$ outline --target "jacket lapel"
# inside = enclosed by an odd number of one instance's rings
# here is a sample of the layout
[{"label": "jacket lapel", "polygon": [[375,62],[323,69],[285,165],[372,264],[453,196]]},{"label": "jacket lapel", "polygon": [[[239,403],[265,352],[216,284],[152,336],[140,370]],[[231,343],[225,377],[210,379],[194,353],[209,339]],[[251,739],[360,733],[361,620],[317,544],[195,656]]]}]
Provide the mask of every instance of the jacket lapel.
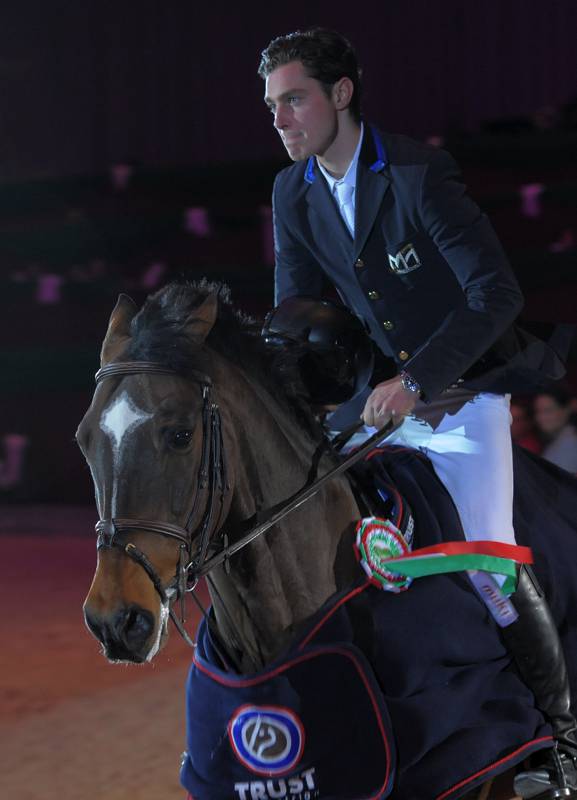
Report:
[{"label": "jacket lapel", "polygon": [[390,184],[390,180],[384,172],[386,164],[382,162],[380,168],[376,171],[370,168],[378,162],[378,157],[371,128],[365,124],[364,139],[359,158],[357,171],[355,201],[355,234],[353,260],[357,259],[362,251],[380,210],[384,196]]},{"label": "jacket lapel", "polygon": [[335,236],[343,247],[352,252],[353,246],[353,240],[326,182],[316,163],[314,163],[314,180],[310,185],[306,194],[307,204],[321,220],[322,226],[331,232],[331,237]]},{"label": "jacket lapel", "polygon": [[307,170],[312,178],[306,196],[308,204],[320,218],[323,224],[351,254],[353,262],[357,259],[364,247],[380,209],[385,194],[390,184],[389,178],[385,175],[386,155],[380,165],[374,168],[382,154],[377,153],[372,128],[365,123],[363,142],[358,162],[355,198],[355,233],[354,242],[315,160]]}]

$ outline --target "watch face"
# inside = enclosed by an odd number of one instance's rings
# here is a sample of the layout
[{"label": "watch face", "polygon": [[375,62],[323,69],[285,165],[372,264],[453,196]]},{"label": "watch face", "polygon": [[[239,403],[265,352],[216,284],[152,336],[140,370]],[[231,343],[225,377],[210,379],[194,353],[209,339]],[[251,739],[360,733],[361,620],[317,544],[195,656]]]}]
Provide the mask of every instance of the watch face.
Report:
[{"label": "watch face", "polygon": [[406,374],[402,376],[402,383],[405,388],[415,393],[420,392],[420,387],[418,383],[413,379]]}]

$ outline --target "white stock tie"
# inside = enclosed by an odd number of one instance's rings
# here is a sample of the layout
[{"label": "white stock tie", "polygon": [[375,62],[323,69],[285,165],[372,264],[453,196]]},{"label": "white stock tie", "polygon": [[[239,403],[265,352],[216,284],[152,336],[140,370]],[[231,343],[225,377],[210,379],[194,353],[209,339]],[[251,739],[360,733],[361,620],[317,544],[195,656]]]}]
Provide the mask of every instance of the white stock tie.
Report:
[{"label": "white stock tie", "polygon": [[342,182],[338,182],[334,184],[337,201],[343,218],[352,236],[354,237],[355,227],[355,216],[353,200],[354,198],[355,187],[347,183]]}]

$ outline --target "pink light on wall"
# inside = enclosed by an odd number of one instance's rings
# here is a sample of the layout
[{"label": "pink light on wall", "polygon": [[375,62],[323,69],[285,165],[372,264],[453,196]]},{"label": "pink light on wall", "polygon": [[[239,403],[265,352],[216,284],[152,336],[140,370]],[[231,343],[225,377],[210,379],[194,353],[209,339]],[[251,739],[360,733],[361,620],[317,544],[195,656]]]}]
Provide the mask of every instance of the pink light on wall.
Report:
[{"label": "pink light on wall", "polygon": [[158,287],[167,270],[166,264],[162,262],[155,262],[150,264],[142,275],[140,282],[141,289],[152,290]]},{"label": "pink light on wall", "polygon": [[542,184],[538,183],[526,184],[520,186],[519,191],[521,198],[521,209],[524,216],[531,218],[536,218],[542,215],[542,209],[541,196],[546,187]]},{"label": "pink light on wall", "polygon": [[25,452],[29,443],[27,437],[15,433],[5,435],[2,440],[4,452],[4,460],[0,462],[0,489],[4,490],[12,488],[22,482]]},{"label": "pink light on wall", "polygon": [[38,276],[36,288],[36,301],[40,304],[56,304],[61,302],[61,292],[63,281],[62,276],[55,274],[47,273]]},{"label": "pink light on wall", "polygon": [[184,213],[184,227],[186,231],[202,238],[209,238],[212,234],[212,227],[208,211],[205,207],[188,207]]}]

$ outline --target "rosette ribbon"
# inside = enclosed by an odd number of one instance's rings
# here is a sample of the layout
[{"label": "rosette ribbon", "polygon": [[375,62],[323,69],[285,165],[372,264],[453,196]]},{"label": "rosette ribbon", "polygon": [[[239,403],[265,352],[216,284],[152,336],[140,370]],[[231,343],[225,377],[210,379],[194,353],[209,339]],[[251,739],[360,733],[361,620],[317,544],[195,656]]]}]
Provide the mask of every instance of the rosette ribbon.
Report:
[{"label": "rosette ribbon", "polygon": [[531,548],[489,540],[467,541],[451,541],[411,551],[402,534],[390,521],[377,518],[365,518],[358,523],[355,550],[360,563],[371,581],[385,590],[398,592],[406,590],[414,578],[463,571],[478,571],[497,574],[506,577],[501,587],[502,594],[509,595],[516,590],[518,565],[534,563]]}]

